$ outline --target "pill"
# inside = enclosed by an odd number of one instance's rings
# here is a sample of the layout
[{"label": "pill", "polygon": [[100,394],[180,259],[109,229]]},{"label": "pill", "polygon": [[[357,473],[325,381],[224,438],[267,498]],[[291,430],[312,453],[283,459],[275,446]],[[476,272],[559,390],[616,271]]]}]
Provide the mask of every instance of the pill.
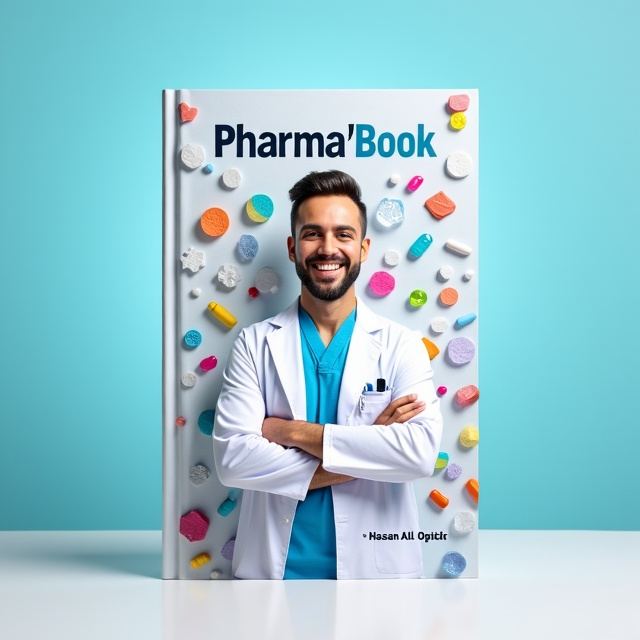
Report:
[{"label": "pill", "polygon": [[449,97],[448,102],[448,107],[451,112],[461,112],[466,111],[468,107],[470,102],[470,97],[466,94],[457,94]]},{"label": "pill", "polygon": [[471,171],[473,166],[473,162],[470,156],[465,152],[459,151],[461,152],[455,152],[449,155],[446,160],[445,167],[447,173],[451,178],[460,179],[466,177]]},{"label": "pill", "polygon": [[193,289],[192,288],[191,293],[192,297],[196,298],[200,296],[202,292],[202,290],[198,287],[197,287]]},{"label": "pill", "polygon": [[467,426],[460,431],[459,440],[461,445],[467,448],[471,448],[477,446],[479,442],[479,433],[478,429],[472,426]]},{"label": "pill", "polygon": [[211,571],[210,575],[211,579],[215,579],[214,580],[222,578],[223,574],[222,571],[218,570],[219,569],[215,569]]},{"label": "pill", "polygon": [[470,280],[474,277],[475,273],[473,269],[469,269],[464,273],[463,278],[465,281],[469,281]]},{"label": "pill", "polygon": [[430,492],[429,497],[436,505],[442,509],[446,508],[449,503],[449,499],[437,490],[435,489]]},{"label": "pill", "polygon": [[458,293],[456,289],[449,287],[442,290],[439,295],[439,299],[442,304],[446,306],[452,306],[457,302],[458,298]]},{"label": "pill", "polygon": [[442,191],[439,192],[427,199],[424,204],[425,208],[430,212],[433,217],[439,220],[451,214],[455,211],[456,207],[455,203]]},{"label": "pill", "polygon": [[480,394],[479,390],[476,386],[472,385],[468,385],[463,387],[457,391],[455,397],[455,401],[459,406],[463,407],[467,407],[475,403],[479,398]]},{"label": "pill", "polygon": [[423,336],[422,341],[426,348],[429,356],[430,360],[433,360],[440,352],[439,348],[432,342]]},{"label": "pill", "polygon": [[198,569],[205,564],[211,561],[211,556],[207,553],[202,553],[191,559],[190,564],[193,569]]},{"label": "pill", "polygon": [[429,234],[425,233],[418,237],[410,247],[409,252],[410,256],[416,259],[423,255],[433,242],[433,237]]},{"label": "pill", "polygon": [[407,185],[407,189],[412,192],[416,191],[421,185],[423,182],[423,177],[418,175],[416,175],[411,179]]},{"label": "pill", "polygon": [[239,254],[244,260],[249,261],[255,258],[259,249],[259,244],[256,238],[252,235],[245,235],[247,234],[241,236],[237,244]]},{"label": "pill", "polygon": [[395,278],[390,274],[384,271],[378,271],[372,275],[369,282],[369,286],[374,294],[381,296],[385,296],[392,292],[395,287]]},{"label": "pill", "polygon": [[260,292],[259,291],[256,287],[250,287],[248,290],[248,295],[252,298],[256,298],[258,297]]},{"label": "pill", "polygon": [[472,512],[466,511],[460,511],[455,515],[454,520],[454,529],[459,533],[469,533],[473,531],[475,527],[475,516]]},{"label": "pill", "polygon": [[440,396],[442,396],[446,394],[447,392],[447,387],[445,386],[439,386],[437,389],[437,394]]},{"label": "pill", "polygon": [[217,513],[223,517],[227,517],[235,508],[237,504],[237,500],[234,494],[230,494],[220,505],[217,510]]},{"label": "pill", "polygon": [[210,470],[206,466],[201,464],[197,464],[191,468],[189,478],[192,483],[197,486],[203,484],[210,476]]},{"label": "pill", "polygon": [[190,247],[185,253],[183,253],[180,259],[182,263],[182,269],[188,269],[194,273],[205,266],[206,263],[205,254],[202,252]]},{"label": "pill", "polygon": [[191,542],[204,540],[209,526],[209,520],[206,515],[198,510],[192,510],[180,518],[180,526],[179,528],[180,534],[187,538]]},{"label": "pill", "polygon": [[237,322],[237,320],[226,308],[219,304],[214,302],[210,302],[208,306],[209,311],[222,323],[226,326],[230,328],[234,327]]},{"label": "pill", "polygon": [[471,247],[463,243],[456,240],[448,240],[444,245],[446,249],[452,252],[462,256],[468,256],[472,251]]},{"label": "pill", "polygon": [[227,560],[231,561],[233,557],[234,548],[235,542],[235,538],[231,538],[223,546],[221,551],[221,555]]},{"label": "pill", "polygon": [[457,318],[455,323],[457,327],[461,328],[470,324],[478,317],[474,312],[472,312]]},{"label": "pill", "polygon": [[226,212],[220,208],[214,207],[206,210],[202,215],[200,219],[200,225],[205,234],[211,237],[218,237],[223,235],[229,228],[229,218]]},{"label": "pill", "polygon": [[421,290],[415,290],[411,292],[409,299],[410,304],[415,307],[423,306],[427,300],[427,295],[425,291]]},{"label": "pill", "polygon": [[442,333],[446,331],[449,327],[449,322],[446,318],[442,317],[433,318],[430,324],[431,330],[436,333]]},{"label": "pill", "polygon": [[448,464],[449,460],[449,455],[445,452],[439,452],[436,462],[435,467],[435,469],[441,469],[445,468]]},{"label": "pill", "polygon": [[447,281],[453,276],[454,272],[454,268],[449,265],[444,265],[440,267],[437,275],[438,279],[443,282]]},{"label": "pill", "polygon": [[182,416],[178,416],[175,421],[176,426],[181,427],[185,426],[186,422],[186,419]]},{"label": "pill", "polygon": [[228,169],[223,172],[222,177],[223,184],[228,188],[233,189],[237,188],[241,182],[241,176],[240,172],[236,169]]},{"label": "pill", "polygon": [[181,151],[181,161],[188,169],[194,169],[198,167],[203,163],[205,155],[202,146],[195,144],[186,144]]},{"label": "pill", "polygon": [[247,201],[246,208],[247,214],[252,221],[259,223],[263,223],[270,219],[274,211],[274,205],[272,200],[269,196],[262,194],[257,194]]},{"label": "pill", "polygon": [[255,279],[255,285],[260,293],[277,293],[279,286],[279,278],[276,272],[271,267],[264,267],[257,272]]},{"label": "pill", "polygon": [[398,174],[392,174],[389,178],[388,183],[392,186],[394,186],[398,184],[400,180],[400,175]]},{"label": "pill", "polygon": [[473,341],[466,337],[459,337],[451,340],[448,344],[446,358],[449,363],[455,366],[463,365],[469,363],[473,358],[475,354],[475,345]]},{"label": "pill", "polygon": [[203,434],[207,436],[211,436],[213,431],[214,424],[215,410],[211,409],[207,409],[200,413],[197,423],[199,429]]},{"label": "pill", "polygon": [[395,266],[399,264],[400,259],[400,255],[398,251],[394,250],[387,250],[384,255],[384,262],[389,266]]},{"label": "pill", "polygon": [[189,106],[187,103],[183,102],[179,104],[180,118],[182,122],[189,122],[194,120],[198,112],[198,108]]},{"label": "pill", "polygon": [[466,125],[467,119],[464,113],[453,113],[450,118],[450,123],[451,127],[455,130],[462,130]]},{"label": "pill", "polygon": [[234,288],[242,278],[238,269],[235,265],[225,264],[219,267],[217,274],[218,281],[226,287],[229,288]]},{"label": "pill", "polygon": [[442,560],[441,566],[444,573],[451,577],[457,577],[462,574],[466,567],[466,561],[463,555],[458,552],[447,552]]},{"label": "pill", "polygon": [[181,376],[181,381],[184,386],[189,388],[194,386],[197,382],[197,375],[193,372],[186,372]]},{"label": "pill", "polygon": [[212,355],[202,360],[199,365],[202,371],[206,372],[214,369],[217,365],[217,357]]},{"label": "pill", "polygon": [[209,164],[206,164],[202,169],[204,173],[209,174],[213,173],[214,169],[213,165]]},{"label": "pill", "polygon": [[473,500],[478,504],[479,498],[479,482],[475,479],[470,479],[466,482],[465,487],[467,491]]},{"label": "pill", "polygon": [[190,348],[194,348],[200,345],[202,341],[202,336],[200,332],[196,330],[188,330],[183,337],[184,345]]},{"label": "pill", "polygon": [[458,478],[462,473],[462,468],[455,463],[453,463],[447,466],[446,473],[447,477],[451,480]]},{"label": "pill", "polygon": [[404,206],[401,200],[395,199],[384,198],[380,203],[376,212],[376,219],[383,227],[388,228],[395,227],[404,221]]}]

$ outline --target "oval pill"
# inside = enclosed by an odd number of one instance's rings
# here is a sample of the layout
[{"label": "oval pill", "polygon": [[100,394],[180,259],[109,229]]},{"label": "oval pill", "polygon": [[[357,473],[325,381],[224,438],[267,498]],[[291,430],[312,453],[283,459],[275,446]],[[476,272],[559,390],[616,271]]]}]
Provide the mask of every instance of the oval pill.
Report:
[{"label": "oval pill", "polygon": [[423,182],[423,177],[418,175],[415,175],[409,182],[407,186],[408,190],[413,192],[417,190],[421,185]]},{"label": "oval pill", "polygon": [[479,399],[480,393],[478,388],[474,385],[468,385],[463,387],[457,391],[454,399],[457,404],[462,407],[467,407],[475,403]]},{"label": "oval pill", "polygon": [[435,489],[430,492],[429,497],[436,505],[442,509],[446,508],[449,503],[449,499],[437,490]]},{"label": "oval pill", "polygon": [[422,256],[431,245],[433,241],[433,237],[429,234],[425,233],[418,237],[411,246],[409,250],[410,256],[417,259]]},{"label": "oval pill", "polygon": [[459,255],[463,256],[467,256],[471,254],[472,248],[465,244],[459,241],[455,240],[448,240],[445,244],[445,248],[450,251]]},{"label": "oval pill", "polygon": [[473,500],[477,503],[479,500],[479,482],[475,479],[469,479],[465,485],[467,491]]},{"label": "oval pill", "polygon": [[472,312],[458,318],[455,323],[457,327],[463,327],[468,325],[472,323],[478,316],[473,312]]}]

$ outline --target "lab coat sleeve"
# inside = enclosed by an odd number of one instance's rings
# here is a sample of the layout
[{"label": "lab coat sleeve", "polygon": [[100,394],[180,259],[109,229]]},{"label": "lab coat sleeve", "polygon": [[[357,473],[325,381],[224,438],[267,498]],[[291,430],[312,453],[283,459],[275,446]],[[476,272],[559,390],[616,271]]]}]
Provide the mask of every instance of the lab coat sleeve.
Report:
[{"label": "lab coat sleeve", "polygon": [[296,448],[287,448],[269,441],[262,436],[262,426],[266,413],[266,406],[254,360],[247,346],[246,334],[244,330],[235,342],[223,375],[223,384],[216,408],[213,434],[213,447],[216,470],[223,485],[278,494],[300,500],[305,498],[309,484],[320,462],[317,458]]},{"label": "lab coat sleeve", "polygon": [[[367,396],[363,395],[364,411],[358,406],[354,411],[355,422],[367,418],[369,422],[346,425],[325,424],[323,438],[323,465],[326,470],[369,480],[391,482],[404,482],[432,475],[441,442],[443,424],[439,400],[433,384],[433,371],[425,348],[418,334],[410,331],[406,340],[396,346],[395,355],[398,359],[394,379],[389,381],[392,391],[388,400],[381,404],[367,408]],[[409,421],[385,426],[371,424],[391,401],[414,392],[425,404],[424,410]]]}]

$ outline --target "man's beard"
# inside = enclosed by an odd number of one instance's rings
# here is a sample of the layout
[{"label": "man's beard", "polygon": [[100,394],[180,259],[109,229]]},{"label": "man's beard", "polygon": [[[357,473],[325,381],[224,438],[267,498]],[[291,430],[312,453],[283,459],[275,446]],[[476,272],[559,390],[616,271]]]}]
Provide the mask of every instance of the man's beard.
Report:
[{"label": "man's beard", "polygon": [[341,263],[346,270],[346,274],[341,282],[333,285],[328,285],[322,286],[315,283],[311,278],[308,270],[296,259],[295,264],[296,273],[300,279],[303,286],[309,291],[311,295],[317,299],[325,301],[334,301],[342,298],[358,277],[360,270],[360,263],[355,263],[352,268],[350,261],[346,260],[344,263],[342,259],[337,260],[326,258],[319,260],[315,255],[307,259],[307,265],[310,261],[327,262],[337,261]]}]

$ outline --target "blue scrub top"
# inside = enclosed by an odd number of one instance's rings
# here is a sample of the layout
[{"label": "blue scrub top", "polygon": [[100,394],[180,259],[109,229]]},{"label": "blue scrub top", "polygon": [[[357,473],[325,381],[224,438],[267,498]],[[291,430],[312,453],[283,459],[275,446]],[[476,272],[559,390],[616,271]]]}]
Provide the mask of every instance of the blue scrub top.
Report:
[{"label": "blue scrub top", "polygon": [[[316,327],[308,313],[299,304],[299,318],[306,393],[307,422],[323,424],[336,423],[338,398],[347,355],[356,317],[356,308],[345,320],[326,348],[323,343]],[[336,579],[336,536],[331,486],[309,491],[305,500],[298,503],[293,525],[284,576],[285,579]]]}]

